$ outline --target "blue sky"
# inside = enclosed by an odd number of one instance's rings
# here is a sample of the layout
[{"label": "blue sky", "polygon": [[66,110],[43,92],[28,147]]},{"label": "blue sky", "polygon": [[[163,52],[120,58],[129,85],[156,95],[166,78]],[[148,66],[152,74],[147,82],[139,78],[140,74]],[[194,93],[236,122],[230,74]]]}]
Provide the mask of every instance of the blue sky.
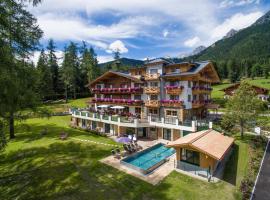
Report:
[{"label": "blue sky", "polygon": [[[29,7],[30,12],[36,16],[39,24],[44,33],[41,43],[45,47],[49,38],[55,39],[58,51],[58,56],[61,57],[64,46],[73,41],[80,44],[82,40],[86,41],[89,45],[93,46],[98,56],[99,63],[112,60],[112,52],[117,49],[121,52],[122,57],[127,57],[137,59],[141,59],[159,57],[178,57],[191,52],[195,48],[201,45],[208,46],[223,37],[227,32],[233,28],[237,30],[247,27],[254,22],[261,16],[270,9],[270,1],[266,0],[168,0],[57,0],[43,0],[43,3],[37,7]],[[39,56],[37,51],[35,57]]]}]

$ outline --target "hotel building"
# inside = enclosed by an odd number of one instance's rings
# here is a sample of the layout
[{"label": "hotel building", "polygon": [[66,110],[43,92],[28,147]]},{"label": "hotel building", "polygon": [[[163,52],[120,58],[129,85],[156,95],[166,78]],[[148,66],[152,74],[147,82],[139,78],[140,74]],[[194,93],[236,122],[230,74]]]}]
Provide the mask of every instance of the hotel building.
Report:
[{"label": "hotel building", "polygon": [[99,131],[111,135],[118,136],[122,135],[135,134],[137,138],[162,139],[173,141],[189,133],[209,128],[209,124],[201,123],[201,120],[205,119],[207,115],[207,110],[211,104],[211,84],[220,82],[219,77],[212,63],[208,61],[189,63],[191,62],[174,63],[165,59],[158,58],[147,62],[141,67],[132,68],[126,73],[110,71],[106,72],[88,85],[90,91],[94,94],[89,103],[89,108],[82,110],[74,110],[72,113],[72,125],[87,129]]}]

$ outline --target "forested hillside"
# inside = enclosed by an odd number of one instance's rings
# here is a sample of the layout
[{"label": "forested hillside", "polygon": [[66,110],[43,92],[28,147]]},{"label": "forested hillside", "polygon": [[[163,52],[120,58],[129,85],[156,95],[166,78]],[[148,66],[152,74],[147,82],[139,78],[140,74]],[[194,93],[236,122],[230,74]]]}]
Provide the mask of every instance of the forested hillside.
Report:
[{"label": "forested hillside", "polygon": [[269,12],[259,19],[251,26],[237,32],[231,37],[222,39],[218,41],[203,51],[198,55],[186,58],[186,60],[211,60],[215,62],[217,69],[219,73],[222,78],[229,78],[233,83],[242,77],[248,77],[263,76],[267,77],[270,70],[270,22],[269,18],[270,14],[270,10]]}]

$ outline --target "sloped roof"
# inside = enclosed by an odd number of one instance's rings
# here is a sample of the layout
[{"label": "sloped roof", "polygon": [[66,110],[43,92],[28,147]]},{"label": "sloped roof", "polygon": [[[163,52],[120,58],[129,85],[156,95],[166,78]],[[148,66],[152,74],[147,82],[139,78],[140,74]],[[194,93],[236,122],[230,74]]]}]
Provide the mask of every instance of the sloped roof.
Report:
[{"label": "sloped roof", "polygon": [[210,129],[209,130],[199,131],[201,132],[192,133],[186,136],[182,137],[177,140],[173,141],[166,145],[169,147],[190,147],[195,149],[199,151],[200,152],[204,153],[217,160],[221,160],[224,156],[233,143],[234,139],[230,137],[222,135],[222,134],[214,130]]},{"label": "sloped roof", "polygon": [[96,79],[88,84],[87,86],[92,85],[99,81],[100,81],[110,75],[115,75],[119,76],[124,77],[131,80],[132,81],[139,83],[143,83],[142,82],[141,80],[130,75],[125,73],[112,71],[109,71],[100,76]]},{"label": "sloped roof", "polygon": [[[218,80],[220,81],[220,79],[216,71],[210,61],[203,61],[199,62],[195,62],[191,64],[193,64],[195,65],[188,70],[189,71],[176,73],[162,75],[162,77],[168,77],[183,76],[194,75],[198,73],[203,69],[208,66],[211,66],[212,67],[215,74]],[[174,65],[176,64],[171,64]],[[181,64],[180,62],[179,64]],[[168,66],[170,66],[169,64]]]},{"label": "sloped roof", "polygon": [[151,60],[145,61],[146,66],[148,64],[157,63],[161,62],[170,64],[175,63],[173,61],[163,58],[156,58]]},{"label": "sloped roof", "polygon": [[[236,83],[231,85],[230,85],[220,90],[221,91],[225,91],[231,88],[237,87],[241,84],[240,83]],[[262,89],[263,90],[269,92],[269,89],[267,88],[256,85],[249,83],[248,84],[254,88]]]}]

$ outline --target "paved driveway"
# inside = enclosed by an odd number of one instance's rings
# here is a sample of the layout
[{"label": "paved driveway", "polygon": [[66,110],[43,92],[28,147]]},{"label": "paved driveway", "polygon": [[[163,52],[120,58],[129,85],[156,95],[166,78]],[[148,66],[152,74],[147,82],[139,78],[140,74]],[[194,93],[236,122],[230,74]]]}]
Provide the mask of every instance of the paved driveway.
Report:
[{"label": "paved driveway", "polygon": [[263,164],[262,165],[260,173],[255,188],[254,196],[253,196],[252,200],[270,200],[270,144],[268,144],[268,148],[267,148]]}]

